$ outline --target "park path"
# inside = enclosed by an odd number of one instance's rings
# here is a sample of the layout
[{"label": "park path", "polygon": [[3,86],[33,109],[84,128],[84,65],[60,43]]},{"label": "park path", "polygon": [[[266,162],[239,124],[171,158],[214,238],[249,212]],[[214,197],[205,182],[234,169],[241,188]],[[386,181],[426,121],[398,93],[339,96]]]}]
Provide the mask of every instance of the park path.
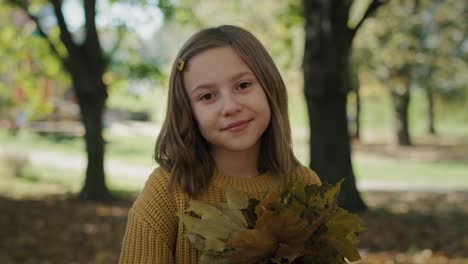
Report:
[{"label": "park path", "polygon": [[[40,149],[14,149],[11,147],[4,147],[0,146],[0,155],[4,152],[16,152],[27,153],[29,161],[32,165],[48,168],[54,168],[62,170],[69,170],[83,172],[86,167],[86,162],[85,155],[72,154]],[[399,181],[366,180],[358,179],[357,184],[358,189],[362,191],[420,191],[441,192],[456,191],[454,190],[468,191],[467,187],[462,187],[455,185],[437,185],[429,181],[424,183],[410,183]],[[144,182],[157,164],[151,165],[144,165],[115,160],[106,159],[105,166],[106,173],[112,177],[117,177],[120,179],[136,181],[144,183]],[[108,123],[108,131],[114,136],[155,136],[158,132],[160,128],[158,125],[146,122],[128,121],[119,121]],[[307,129],[304,127],[294,127],[293,132],[294,138],[299,139],[307,138]],[[352,155],[366,155],[358,152]]]},{"label": "park path", "polygon": [[[86,160],[84,155],[68,154],[46,150],[17,150],[0,148],[0,152],[10,152],[21,151],[21,153],[27,153],[29,162],[33,165],[42,167],[59,169],[61,170],[84,171],[86,167]],[[357,180],[358,189],[362,191],[418,191],[441,192],[445,192],[458,190],[463,191],[468,191],[465,189],[461,189],[457,186],[443,186],[431,184],[430,182],[424,183],[410,183],[393,181]],[[144,182],[155,167],[151,165],[131,164],[116,160],[107,160],[105,163],[105,169],[107,174],[120,179],[132,180],[133,181]]]}]

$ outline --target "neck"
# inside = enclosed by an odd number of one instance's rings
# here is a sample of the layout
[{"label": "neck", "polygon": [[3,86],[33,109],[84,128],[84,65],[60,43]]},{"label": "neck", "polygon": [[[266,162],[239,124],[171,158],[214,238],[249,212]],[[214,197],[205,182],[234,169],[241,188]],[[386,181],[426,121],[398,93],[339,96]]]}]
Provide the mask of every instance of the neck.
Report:
[{"label": "neck", "polygon": [[258,176],[259,174],[257,167],[257,164],[259,152],[259,146],[257,146],[245,151],[228,151],[224,149],[212,149],[211,152],[217,168],[219,172],[223,175],[231,177],[239,177],[248,178]]}]

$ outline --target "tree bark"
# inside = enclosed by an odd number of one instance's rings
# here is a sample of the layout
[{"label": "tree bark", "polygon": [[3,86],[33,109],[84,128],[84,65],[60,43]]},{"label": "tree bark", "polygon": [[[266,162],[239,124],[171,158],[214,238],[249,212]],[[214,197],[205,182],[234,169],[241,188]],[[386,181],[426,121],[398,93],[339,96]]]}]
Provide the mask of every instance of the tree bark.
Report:
[{"label": "tree bark", "polygon": [[409,126],[408,109],[410,101],[410,90],[407,84],[404,89],[399,91],[392,90],[391,94],[394,107],[395,111],[395,122],[396,144],[400,146],[410,146],[411,142],[409,130]]},{"label": "tree bark", "polygon": [[105,97],[101,97],[86,99],[78,96],[78,102],[81,110],[82,120],[85,130],[85,135],[84,137],[88,163],[86,170],[86,175],[84,183],[79,195],[80,200],[113,200],[106,185],[105,180],[104,164],[105,144],[102,136],[103,124],[103,114],[105,106]]},{"label": "tree bark", "polygon": [[425,89],[427,101],[427,132],[432,135],[436,134],[435,126],[434,103],[434,98],[433,91],[431,85],[432,84],[427,84]]},{"label": "tree bark", "polygon": [[335,183],[342,178],[345,178],[341,191],[339,199],[340,206],[354,212],[365,211],[367,208],[357,189],[351,161],[351,153],[347,117],[347,93],[350,87],[349,70],[349,57],[352,39],[356,30],[350,30],[347,26],[349,9],[351,4],[347,1],[315,1],[303,0],[305,21],[305,47],[303,63],[304,77],[304,90],[309,117],[310,131],[310,167],[315,170],[322,180],[331,183]]},{"label": "tree bark", "polygon": [[355,119],[355,126],[354,137],[356,140],[360,140],[361,124],[361,104],[360,91],[360,87],[358,86],[359,87],[355,87],[355,92],[356,96],[355,101],[356,99],[355,106],[356,107],[355,110],[356,114]]}]

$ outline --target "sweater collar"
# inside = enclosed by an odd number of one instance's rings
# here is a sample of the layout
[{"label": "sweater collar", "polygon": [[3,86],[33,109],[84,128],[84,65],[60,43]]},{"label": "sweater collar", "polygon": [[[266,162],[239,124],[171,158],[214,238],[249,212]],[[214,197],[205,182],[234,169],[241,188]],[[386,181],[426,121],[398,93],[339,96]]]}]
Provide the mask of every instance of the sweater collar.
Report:
[{"label": "sweater collar", "polygon": [[219,188],[226,189],[230,188],[238,190],[249,193],[265,192],[274,188],[278,188],[280,181],[278,176],[272,173],[267,172],[259,175],[255,177],[248,178],[242,177],[230,177],[222,174],[217,170],[215,170],[212,180],[212,185]]}]

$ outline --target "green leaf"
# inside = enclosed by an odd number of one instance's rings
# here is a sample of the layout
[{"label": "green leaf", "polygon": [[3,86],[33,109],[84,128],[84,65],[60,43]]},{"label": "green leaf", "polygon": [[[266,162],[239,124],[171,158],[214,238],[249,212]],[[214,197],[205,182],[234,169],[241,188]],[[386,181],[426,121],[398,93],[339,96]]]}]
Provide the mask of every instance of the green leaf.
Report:
[{"label": "green leaf", "polygon": [[225,241],[233,231],[239,230],[247,226],[246,222],[240,210],[225,208],[218,208],[213,205],[199,201],[191,200],[187,211],[191,211],[197,215],[197,217],[182,213],[178,214],[180,221],[185,225],[187,232],[191,234],[188,238],[194,245],[197,248],[205,251],[210,250],[221,251],[226,248],[224,240]]},{"label": "green leaf", "polygon": [[244,209],[248,207],[249,203],[249,197],[244,193],[240,191],[236,190],[227,190],[226,193],[226,198],[228,207],[232,209]]},{"label": "green leaf", "polygon": [[306,195],[304,187],[305,187],[304,183],[300,181],[297,181],[293,186],[291,191],[292,193],[295,197],[297,199],[301,202],[304,203],[305,201]]},{"label": "green leaf", "polygon": [[222,208],[224,209],[220,209],[225,217],[226,217],[232,221],[239,226],[244,228],[247,227],[247,222],[241,210],[236,209]]},{"label": "green leaf", "polygon": [[187,233],[193,233],[202,236],[205,240],[204,250],[222,250],[226,247],[223,241],[227,239],[232,231],[238,229],[222,220],[224,219],[217,217],[210,219],[201,219],[183,214],[179,214],[179,219],[185,226],[187,230]]},{"label": "green leaf", "polygon": [[345,239],[331,239],[330,241],[333,246],[334,246],[336,250],[348,260],[352,262],[360,260],[361,258],[359,253],[355,247],[352,243]]},{"label": "green leaf", "polygon": [[203,219],[208,219],[222,214],[220,210],[214,206],[207,203],[202,202],[194,200],[191,200],[188,208],[187,211],[192,211]]},{"label": "green leaf", "polygon": [[199,235],[197,234],[189,233],[186,235],[192,244],[196,249],[200,251],[204,250],[205,246],[205,239]]}]

